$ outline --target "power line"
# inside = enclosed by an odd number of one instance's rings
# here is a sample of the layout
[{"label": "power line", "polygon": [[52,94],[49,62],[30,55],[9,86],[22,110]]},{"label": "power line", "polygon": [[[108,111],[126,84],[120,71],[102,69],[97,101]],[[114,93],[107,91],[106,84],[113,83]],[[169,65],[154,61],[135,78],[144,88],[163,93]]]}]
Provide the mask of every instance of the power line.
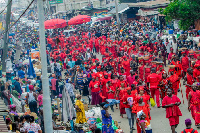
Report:
[{"label": "power line", "polygon": [[[35,0],[32,0],[30,4],[28,6],[20,16],[17,20],[18,21],[13,22],[15,23],[13,24],[9,27],[7,31],[3,32],[0,36],[1,36],[11,29],[20,19],[26,12],[30,7],[34,1]],[[13,0],[11,0],[11,1],[12,1]]]},{"label": "power line", "polygon": [[12,0],[7,4],[7,5],[0,13],[1,15],[3,13],[8,6],[10,3],[11,5]]}]

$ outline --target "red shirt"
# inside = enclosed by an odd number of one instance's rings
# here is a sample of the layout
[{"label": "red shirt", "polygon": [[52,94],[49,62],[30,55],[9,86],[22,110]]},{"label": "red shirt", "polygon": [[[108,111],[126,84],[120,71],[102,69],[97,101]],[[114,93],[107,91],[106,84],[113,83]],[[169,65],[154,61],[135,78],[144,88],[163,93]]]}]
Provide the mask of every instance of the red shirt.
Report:
[{"label": "red shirt", "polygon": [[192,90],[190,91],[191,97],[190,103],[193,105],[195,105],[200,106],[200,91],[198,90],[194,91]]},{"label": "red shirt", "polygon": [[[192,133],[193,129],[194,128],[188,128],[190,129],[185,129],[185,132],[188,133]],[[198,131],[196,129],[194,133],[198,133]],[[185,133],[183,131],[180,133]]]},{"label": "red shirt", "polygon": [[121,81],[119,80],[116,87],[120,88],[121,87],[121,83],[124,83],[124,86],[127,87],[127,82],[123,80],[124,81]]},{"label": "red shirt", "polygon": [[135,100],[135,96],[131,94],[132,95],[126,94],[125,94],[123,98],[123,102],[125,102],[127,103],[123,105],[125,105],[125,108],[131,108],[129,107],[133,105]]},{"label": "red shirt", "polygon": [[133,90],[132,89],[131,94],[136,98],[138,94],[138,93],[137,89]]},{"label": "red shirt", "polygon": [[91,88],[91,92],[99,92],[100,90],[100,83],[101,82],[97,81],[92,82],[94,81],[90,81],[89,88]]},{"label": "red shirt", "polygon": [[[114,98],[115,94],[115,90],[113,86],[110,86],[108,87],[106,92],[107,92],[107,98],[110,99],[116,99]],[[114,92],[108,92],[108,91],[112,90]]]},{"label": "red shirt", "polygon": [[193,72],[193,76],[197,81],[198,83],[199,81],[198,75],[199,77],[200,75],[200,71],[198,69],[194,69]]},{"label": "red shirt", "polygon": [[[176,105],[174,105],[174,106],[166,108],[166,118],[168,118],[174,116],[182,116],[182,114],[178,106]],[[175,104],[177,102],[181,102],[179,98],[175,95],[172,95],[172,97],[166,96],[163,98],[162,105],[163,106],[171,104]]]},{"label": "red shirt", "polygon": [[158,74],[154,73],[150,74],[147,78],[147,82],[151,83],[150,84],[150,88],[157,88],[158,85],[161,79],[161,78]]},{"label": "red shirt", "polygon": [[168,78],[169,80],[172,84],[172,88],[174,89],[178,89],[178,76],[175,74],[172,75]]},{"label": "red shirt", "polygon": [[129,86],[131,86],[131,83],[132,85],[135,80],[135,75],[131,76],[130,74],[127,78],[127,83],[128,81]]},{"label": "red shirt", "polygon": [[103,72],[97,72],[96,75],[98,77],[101,79],[103,79]]}]

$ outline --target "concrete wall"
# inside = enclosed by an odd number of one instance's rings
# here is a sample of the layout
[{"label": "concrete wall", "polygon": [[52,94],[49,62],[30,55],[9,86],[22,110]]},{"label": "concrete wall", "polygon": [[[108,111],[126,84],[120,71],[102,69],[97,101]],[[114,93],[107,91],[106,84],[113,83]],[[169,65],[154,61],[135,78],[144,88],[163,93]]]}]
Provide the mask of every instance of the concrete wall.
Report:
[{"label": "concrete wall", "polygon": [[101,3],[103,7],[104,5],[105,7],[105,1],[107,0],[103,0],[100,4],[100,0],[63,0],[63,3],[59,4],[54,4],[51,6],[56,6],[56,12],[61,11],[66,11],[75,9],[78,10],[88,5],[89,3],[89,1],[93,3],[93,7],[97,8],[98,6],[99,8]]}]

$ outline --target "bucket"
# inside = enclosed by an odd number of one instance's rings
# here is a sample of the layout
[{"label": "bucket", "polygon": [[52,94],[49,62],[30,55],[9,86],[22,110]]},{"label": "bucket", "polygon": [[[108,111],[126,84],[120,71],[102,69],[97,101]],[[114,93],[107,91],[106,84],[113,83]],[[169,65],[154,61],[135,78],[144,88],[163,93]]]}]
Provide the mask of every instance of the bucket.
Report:
[{"label": "bucket", "polygon": [[169,30],[169,34],[173,34],[173,30]]}]

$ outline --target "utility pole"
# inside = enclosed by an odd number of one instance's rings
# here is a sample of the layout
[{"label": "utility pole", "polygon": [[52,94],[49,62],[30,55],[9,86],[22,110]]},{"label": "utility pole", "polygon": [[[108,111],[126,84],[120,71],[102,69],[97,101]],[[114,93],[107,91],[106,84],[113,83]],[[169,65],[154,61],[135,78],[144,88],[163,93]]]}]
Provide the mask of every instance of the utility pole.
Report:
[{"label": "utility pole", "polygon": [[115,0],[115,3],[116,15],[118,27],[118,30],[120,30],[120,24],[118,11],[118,7],[117,0]]},{"label": "utility pole", "polygon": [[37,0],[38,7],[38,11],[39,27],[39,32],[40,50],[41,51],[40,53],[42,69],[42,81],[43,95],[43,104],[44,122],[45,132],[48,133],[53,133],[52,120],[51,106],[51,102],[49,88],[49,82],[47,74],[47,60],[46,51],[45,36],[44,19],[44,13],[43,4],[43,0]]},{"label": "utility pole", "polygon": [[6,32],[4,36],[4,45],[3,50],[2,65],[2,72],[5,73],[6,73],[6,62],[8,51],[8,36],[9,32],[8,31],[10,23],[11,9],[12,4],[12,0],[8,0],[7,12],[6,17],[6,26],[5,30]]}]

